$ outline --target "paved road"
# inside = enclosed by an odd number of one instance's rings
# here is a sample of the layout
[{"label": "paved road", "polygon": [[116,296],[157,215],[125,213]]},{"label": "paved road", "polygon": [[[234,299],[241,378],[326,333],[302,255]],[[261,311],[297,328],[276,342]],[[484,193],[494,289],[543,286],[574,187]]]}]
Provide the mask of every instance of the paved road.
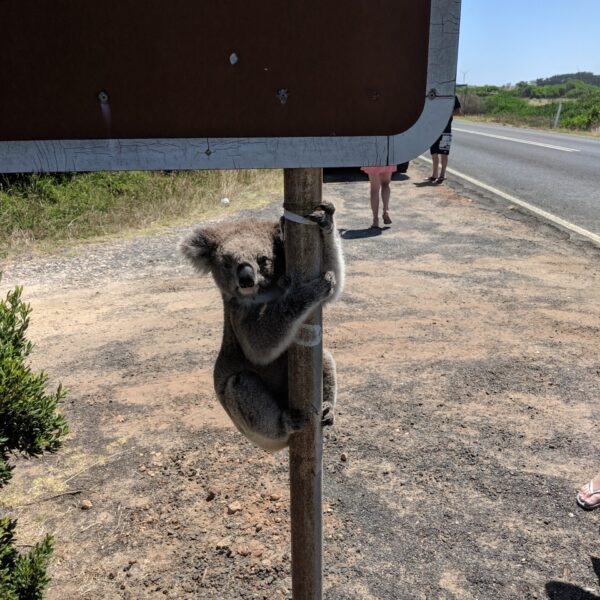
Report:
[{"label": "paved road", "polygon": [[499,125],[477,123],[455,119],[453,126],[454,139],[449,166],[461,172],[597,234],[600,234],[600,139],[564,134],[559,134]]}]

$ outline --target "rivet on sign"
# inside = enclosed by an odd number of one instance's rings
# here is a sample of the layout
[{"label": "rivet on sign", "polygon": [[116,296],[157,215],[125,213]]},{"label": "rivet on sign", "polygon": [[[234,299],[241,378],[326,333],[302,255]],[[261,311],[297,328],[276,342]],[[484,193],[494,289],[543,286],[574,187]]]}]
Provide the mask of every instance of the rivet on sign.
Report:
[{"label": "rivet on sign", "polygon": [[238,55],[234,52],[230,54],[229,61],[231,65],[235,65],[238,61],[239,60]]},{"label": "rivet on sign", "polygon": [[286,104],[288,100],[289,94],[288,90],[284,88],[278,90],[276,95],[279,100],[281,104]]},{"label": "rivet on sign", "polygon": [[209,156],[212,154],[212,150],[211,152],[210,148],[207,148],[205,152],[206,155]]},{"label": "rivet on sign", "polygon": [[104,104],[108,103],[109,99],[108,93],[105,91],[103,90],[98,93],[97,97],[100,102],[100,103]]},{"label": "rivet on sign", "polygon": [[437,90],[436,88],[432,88],[427,94],[430,99],[434,99],[437,95]]}]

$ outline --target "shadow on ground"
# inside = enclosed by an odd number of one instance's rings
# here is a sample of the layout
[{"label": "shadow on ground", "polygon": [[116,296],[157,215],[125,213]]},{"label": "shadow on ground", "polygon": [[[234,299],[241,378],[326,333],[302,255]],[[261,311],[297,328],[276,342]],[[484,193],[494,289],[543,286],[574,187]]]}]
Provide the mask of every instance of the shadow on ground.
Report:
[{"label": "shadow on ground", "polygon": [[[546,584],[546,591],[547,595],[550,600],[600,600],[600,596],[590,592],[578,586],[567,583],[555,581],[551,581]],[[590,556],[594,570],[600,581],[600,559]]]},{"label": "shadow on ground", "polygon": [[342,238],[348,240],[355,239],[368,238],[373,237],[380,236],[384,230],[390,229],[390,227],[368,227],[370,228],[356,229],[347,229],[349,230],[340,229],[340,234]]}]

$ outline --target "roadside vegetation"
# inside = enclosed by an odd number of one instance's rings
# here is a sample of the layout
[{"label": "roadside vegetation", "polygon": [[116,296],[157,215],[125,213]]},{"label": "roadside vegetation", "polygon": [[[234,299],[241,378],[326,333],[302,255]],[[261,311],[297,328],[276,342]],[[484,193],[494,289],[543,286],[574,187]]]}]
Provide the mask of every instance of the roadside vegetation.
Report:
[{"label": "roadside vegetation", "polygon": [[600,133],[600,77],[589,73],[576,73],[555,76],[530,82],[522,82],[501,87],[495,86],[464,86],[458,90],[465,115],[503,123],[551,129],[560,103],[562,105],[558,128],[574,131]]},{"label": "roadside vegetation", "polygon": [[[31,308],[21,300],[22,289],[17,287],[0,300],[0,490],[11,480],[13,466],[8,460],[14,456],[35,457],[47,452],[57,452],[68,431],[68,426],[58,410],[58,405],[67,394],[60,385],[54,393],[47,394],[48,378],[44,372],[34,373],[28,363],[33,347],[26,337]],[[5,600],[41,600],[43,592],[50,581],[46,571],[53,549],[53,538],[48,534],[28,551],[23,551],[23,546],[16,543],[16,521],[0,511],[0,599]]]},{"label": "roadside vegetation", "polygon": [[241,170],[237,171],[126,172],[112,172],[49,174],[40,175],[32,174],[0,175],[0,257],[29,250],[47,249],[66,244],[70,241],[143,230],[208,218],[243,208],[256,208],[272,200],[281,193],[282,183],[281,171],[265,170]]}]

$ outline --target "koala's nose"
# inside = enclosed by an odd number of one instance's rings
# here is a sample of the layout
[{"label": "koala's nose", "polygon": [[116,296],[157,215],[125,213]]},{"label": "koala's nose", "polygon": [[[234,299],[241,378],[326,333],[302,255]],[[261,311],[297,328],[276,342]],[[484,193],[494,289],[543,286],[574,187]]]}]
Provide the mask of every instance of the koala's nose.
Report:
[{"label": "koala's nose", "polygon": [[247,288],[255,286],[254,270],[249,264],[244,264],[239,266],[237,271],[239,286],[243,288]]}]

